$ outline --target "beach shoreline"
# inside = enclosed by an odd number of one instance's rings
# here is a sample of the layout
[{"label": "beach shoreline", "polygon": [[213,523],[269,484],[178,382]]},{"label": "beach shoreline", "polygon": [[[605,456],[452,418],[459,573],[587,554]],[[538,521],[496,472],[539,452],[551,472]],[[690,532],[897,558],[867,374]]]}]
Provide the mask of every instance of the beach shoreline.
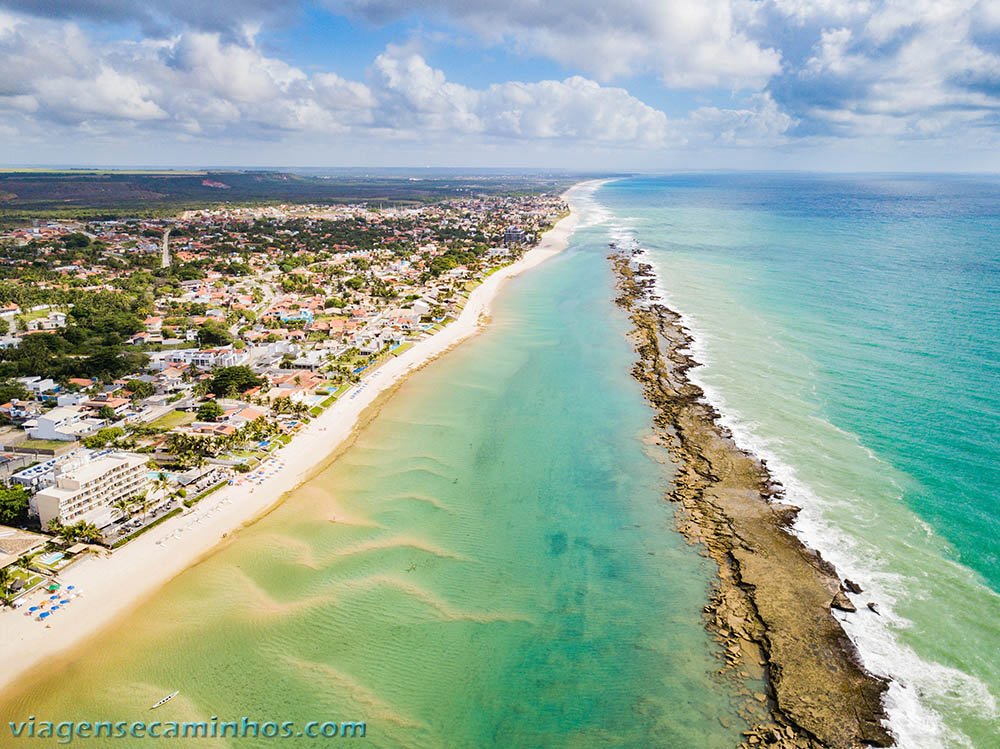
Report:
[{"label": "beach shoreline", "polygon": [[542,236],[538,244],[518,260],[491,273],[470,294],[457,320],[385,363],[296,433],[290,444],[266,461],[272,470],[263,483],[225,486],[182,514],[155,527],[118,550],[99,556],[91,554],[59,575],[64,588],[72,585],[83,594],[46,624],[24,614],[24,608],[0,612],[0,635],[9,646],[0,678],[0,689],[7,689],[31,672],[45,671],[44,663],[58,660],[143,603],[174,578],[232,540],[240,529],[259,520],[332,462],[407,377],[480,331],[488,320],[491,305],[506,280],[548,260],[566,248],[580,218],[571,201],[580,190],[593,188],[602,183],[599,179],[576,184],[563,194],[571,211]]}]

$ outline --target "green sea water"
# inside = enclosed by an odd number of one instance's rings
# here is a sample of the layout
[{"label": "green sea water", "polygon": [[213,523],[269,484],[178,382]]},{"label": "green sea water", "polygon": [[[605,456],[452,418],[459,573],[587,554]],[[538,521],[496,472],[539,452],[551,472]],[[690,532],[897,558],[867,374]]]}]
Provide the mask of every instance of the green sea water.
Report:
[{"label": "green sea water", "polygon": [[[728,684],[713,675],[721,663],[701,619],[714,569],[673,530],[672,509],[662,499],[669,468],[645,444],[652,414],[628,372],[634,356],[624,336],[628,322],[613,306],[605,226],[581,226],[566,253],[510,282],[499,298],[488,330],[409,379],[341,457],[230,544],[176,579],[147,603],[61,664],[7,692],[0,707],[6,720],[150,720],[149,705],[175,688],[181,694],[154,714],[158,720],[283,721],[365,721],[367,745],[383,747],[655,747],[733,747],[744,729]],[[273,740],[201,740],[171,745],[266,746]],[[84,746],[154,744],[90,740]],[[584,203],[585,221],[598,214]],[[305,745],[335,745],[316,738]]]}]

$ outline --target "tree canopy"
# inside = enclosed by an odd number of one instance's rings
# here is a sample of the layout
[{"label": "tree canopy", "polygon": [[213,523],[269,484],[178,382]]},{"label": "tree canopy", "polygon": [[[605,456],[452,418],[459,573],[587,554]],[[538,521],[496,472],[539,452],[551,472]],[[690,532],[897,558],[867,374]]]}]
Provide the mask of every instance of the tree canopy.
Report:
[{"label": "tree canopy", "polygon": [[218,396],[235,396],[261,384],[263,380],[254,374],[251,368],[243,365],[221,368],[215,372],[209,386],[209,391]]},{"label": "tree canopy", "polygon": [[28,507],[28,493],[21,485],[10,488],[0,488],[0,524],[13,525],[26,518]]},{"label": "tree canopy", "polygon": [[197,418],[199,421],[212,422],[218,421],[224,413],[224,409],[216,402],[213,400],[204,403],[200,405],[197,411]]}]

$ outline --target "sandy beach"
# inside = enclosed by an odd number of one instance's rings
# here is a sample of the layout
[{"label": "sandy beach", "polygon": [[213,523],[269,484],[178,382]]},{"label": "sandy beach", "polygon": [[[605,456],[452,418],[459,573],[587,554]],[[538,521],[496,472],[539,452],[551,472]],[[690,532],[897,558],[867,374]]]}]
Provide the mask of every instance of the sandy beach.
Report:
[{"label": "sandy beach", "polygon": [[[71,585],[83,593],[45,624],[25,614],[26,607],[0,612],[0,638],[8,644],[0,681],[2,689],[47,660],[86,641],[123,614],[143,602],[174,577],[234,537],[234,531],[254,521],[281,502],[286,495],[323,468],[373,412],[368,408],[413,372],[479,331],[487,321],[491,304],[505,280],[542,263],[566,248],[579,218],[572,205],[573,194],[592,185],[584,182],[563,194],[572,211],[543,236],[539,244],[514,263],[495,272],[472,291],[458,319],[385,364],[340,397],[328,410],[305,426],[286,447],[274,453],[264,467],[267,475],[261,484],[244,481],[214,493],[184,513],[156,527],[115,552],[88,556],[59,575],[65,589]],[[40,591],[33,594],[25,606],[34,605],[44,597]]]}]

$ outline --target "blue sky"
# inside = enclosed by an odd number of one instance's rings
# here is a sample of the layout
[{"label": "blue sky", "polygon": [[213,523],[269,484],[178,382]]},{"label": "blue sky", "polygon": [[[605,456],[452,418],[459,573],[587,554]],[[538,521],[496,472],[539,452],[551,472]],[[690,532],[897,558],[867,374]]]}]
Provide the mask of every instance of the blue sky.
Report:
[{"label": "blue sky", "polygon": [[0,0],[0,162],[10,165],[487,166],[633,170],[684,168],[997,171],[1000,167],[1000,0],[333,0],[149,1],[129,0]]}]

